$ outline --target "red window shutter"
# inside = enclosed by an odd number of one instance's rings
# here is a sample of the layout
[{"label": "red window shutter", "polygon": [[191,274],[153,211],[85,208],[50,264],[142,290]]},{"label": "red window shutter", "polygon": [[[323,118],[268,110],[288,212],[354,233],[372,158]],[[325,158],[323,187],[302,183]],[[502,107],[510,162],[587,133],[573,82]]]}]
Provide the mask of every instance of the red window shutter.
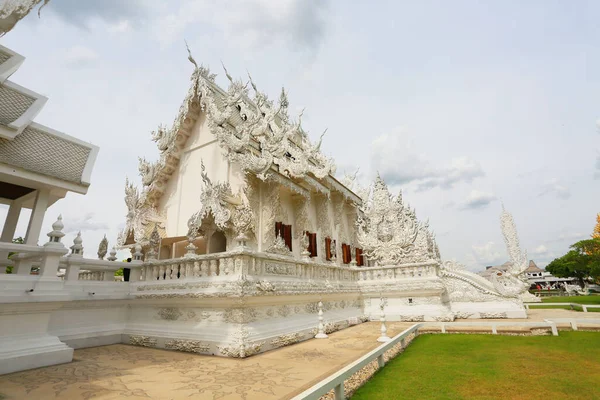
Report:
[{"label": "red window shutter", "polygon": [[325,237],[325,246],[326,260],[329,261],[331,260],[331,240],[328,236],[326,239]]},{"label": "red window shutter", "polygon": [[357,266],[361,266],[365,265],[363,263],[362,249],[356,248],[356,258]]},{"label": "red window shutter", "polygon": [[317,235],[316,233],[312,233],[310,238],[311,242],[312,249],[311,252],[311,257],[317,257]]},{"label": "red window shutter", "polygon": [[292,226],[290,225],[282,225],[283,234],[283,238],[286,245],[291,252],[292,250]]}]

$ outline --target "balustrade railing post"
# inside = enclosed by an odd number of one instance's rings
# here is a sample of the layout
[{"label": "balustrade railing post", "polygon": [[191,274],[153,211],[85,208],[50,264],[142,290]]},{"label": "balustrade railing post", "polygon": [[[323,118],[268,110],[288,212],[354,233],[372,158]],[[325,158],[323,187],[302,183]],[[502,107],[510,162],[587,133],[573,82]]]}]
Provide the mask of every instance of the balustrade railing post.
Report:
[{"label": "balustrade railing post", "polygon": [[334,396],[335,400],[345,400],[344,386],[344,382],[342,381],[341,383],[335,386],[334,391]]},{"label": "balustrade railing post", "polygon": [[573,331],[577,331],[578,329],[577,322],[573,320],[572,322],[571,320],[571,326]]},{"label": "balustrade railing post", "polygon": [[104,271],[103,274],[103,281],[109,281],[114,282],[114,277],[115,271]]}]

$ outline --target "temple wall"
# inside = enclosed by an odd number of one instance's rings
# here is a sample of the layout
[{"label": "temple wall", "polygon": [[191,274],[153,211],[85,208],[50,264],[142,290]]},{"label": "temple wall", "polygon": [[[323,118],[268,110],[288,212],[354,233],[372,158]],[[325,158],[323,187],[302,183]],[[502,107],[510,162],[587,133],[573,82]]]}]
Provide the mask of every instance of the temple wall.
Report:
[{"label": "temple wall", "polygon": [[199,201],[202,190],[201,163],[205,166],[208,177],[214,182],[229,182],[232,187],[232,191],[236,193],[243,181],[239,173],[239,168],[232,169],[227,159],[223,156],[221,148],[210,131],[203,113],[193,127],[192,132],[186,143],[178,166],[168,181],[167,188],[160,202],[160,211],[166,213],[166,228],[168,237],[183,236],[187,234],[188,229],[187,224],[188,220],[199,208]]}]

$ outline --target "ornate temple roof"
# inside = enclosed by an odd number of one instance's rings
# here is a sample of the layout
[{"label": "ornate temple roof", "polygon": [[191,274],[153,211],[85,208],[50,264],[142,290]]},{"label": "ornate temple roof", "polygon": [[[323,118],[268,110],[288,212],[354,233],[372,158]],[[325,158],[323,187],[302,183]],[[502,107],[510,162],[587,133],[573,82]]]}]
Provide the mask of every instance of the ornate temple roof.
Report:
[{"label": "ornate temple roof", "polygon": [[[160,127],[151,134],[161,153],[159,161],[153,162],[140,158],[140,171],[146,199],[150,204],[155,204],[164,192],[167,183],[178,164],[182,150],[200,113],[204,112],[208,119],[210,128],[230,161],[239,165],[246,172],[250,172],[264,180],[271,179],[286,185],[299,194],[306,194],[312,189],[328,196],[332,190],[342,193],[345,197],[358,204],[362,202],[361,198],[334,177],[335,167],[333,160],[327,158],[320,152],[321,141],[315,145],[309,142],[307,135],[301,127],[301,115],[293,122],[287,114],[288,97],[283,89],[278,102],[270,101],[266,95],[258,90],[250,77],[246,85],[240,80],[233,80],[225,68],[225,73],[231,85],[225,91],[214,82],[215,76],[204,66],[198,66],[190,55],[189,59],[195,66],[191,79],[191,85],[171,128]],[[255,97],[250,99],[248,84],[253,88]]]}]

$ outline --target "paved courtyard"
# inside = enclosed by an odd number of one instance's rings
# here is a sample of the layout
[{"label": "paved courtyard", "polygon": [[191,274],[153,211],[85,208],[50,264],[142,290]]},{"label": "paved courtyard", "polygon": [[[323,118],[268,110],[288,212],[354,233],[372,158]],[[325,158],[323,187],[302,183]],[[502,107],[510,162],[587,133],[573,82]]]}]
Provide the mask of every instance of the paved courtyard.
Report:
[{"label": "paved courtyard", "polygon": [[[104,400],[130,398],[169,400],[195,398],[199,399],[248,400],[254,399],[269,400],[290,398],[378,346],[379,323],[373,322],[363,324],[334,333],[326,340],[311,340],[241,360],[138,347],[121,344],[76,350],[73,362],[66,364],[32,370],[0,376],[0,399],[100,399]],[[530,321],[540,321],[546,318],[595,318],[594,313],[584,313],[565,310],[530,310]],[[412,325],[408,323],[393,322],[388,324],[388,335],[393,336]]]}]

